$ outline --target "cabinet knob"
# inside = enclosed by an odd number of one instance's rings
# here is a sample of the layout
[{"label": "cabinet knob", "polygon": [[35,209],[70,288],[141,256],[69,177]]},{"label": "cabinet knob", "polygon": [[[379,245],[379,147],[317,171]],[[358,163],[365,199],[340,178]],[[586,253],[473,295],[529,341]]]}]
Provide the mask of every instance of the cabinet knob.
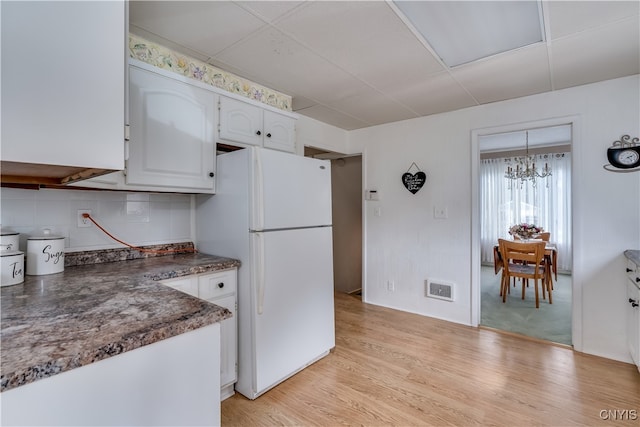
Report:
[{"label": "cabinet knob", "polygon": [[259,129],[257,132],[256,130],[256,135],[260,136],[261,135],[261,131]]},{"label": "cabinet knob", "polygon": [[627,273],[634,271],[632,269],[628,268],[626,268],[626,272],[629,272]]},{"label": "cabinet knob", "polygon": [[640,277],[636,277],[635,280],[637,283],[640,282]]},{"label": "cabinet knob", "polygon": [[633,308],[638,307],[639,305],[639,304],[635,302],[631,304]]},{"label": "cabinet knob", "polygon": [[267,133],[266,136],[269,138],[271,138],[271,133]]},{"label": "cabinet knob", "polygon": [[634,303],[637,301],[631,298],[628,298],[628,302],[633,304]]},{"label": "cabinet knob", "polygon": [[223,282],[219,282],[221,283],[217,283],[219,284],[217,285],[219,288],[223,288],[224,287],[224,283]]},{"label": "cabinet knob", "polygon": [[214,177],[215,173],[214,175],[214,172],[210,172],[209,175],[209,177]]}]

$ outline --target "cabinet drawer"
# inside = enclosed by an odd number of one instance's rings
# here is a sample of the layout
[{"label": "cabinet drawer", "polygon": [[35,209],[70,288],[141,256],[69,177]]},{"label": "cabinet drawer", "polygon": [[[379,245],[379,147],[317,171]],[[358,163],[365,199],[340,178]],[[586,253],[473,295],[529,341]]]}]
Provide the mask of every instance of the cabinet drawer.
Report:
[{"label": "cabinet drawer", "polygon": [[236,279],[236,270],[228,270],[226,271],[198,276],[198,294],[201,299],[210,300],[228,294],[235,294],[237,286]]},{"label": "cabinet drawer", "polygon": [[191,276],[179,278],[173,279],[168,279],[160,282],[165,285],[198,298],[198,282],[197,277]]}]

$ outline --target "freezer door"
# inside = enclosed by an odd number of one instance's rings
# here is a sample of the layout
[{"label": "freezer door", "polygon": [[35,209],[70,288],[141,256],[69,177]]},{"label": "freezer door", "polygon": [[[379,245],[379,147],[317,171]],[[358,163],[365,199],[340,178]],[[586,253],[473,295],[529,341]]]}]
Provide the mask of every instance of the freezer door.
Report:
[{"label": "freezer door", "polygon": [[257,396],[326,354],[335,344],[333,288],[332,247],[331,227],[323,227],[260,233],[253,233],[253,243],[258,251],[263,249],[261,261],[257,262],[254,277],[263,281],[255,286],[254,324],[255,360],[254,378]]},{"label": "freezer door", "polygon": [[254,148],[254,169],[252,230],[256,230],[301,227],[331,224],[331,165],[328,161],[299,156],[274,150]]}]

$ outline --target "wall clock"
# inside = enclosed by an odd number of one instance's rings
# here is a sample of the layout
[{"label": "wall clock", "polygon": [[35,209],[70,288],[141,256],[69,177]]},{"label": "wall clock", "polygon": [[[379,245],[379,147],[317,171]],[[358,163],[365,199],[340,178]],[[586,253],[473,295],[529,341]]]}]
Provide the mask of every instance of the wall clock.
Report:
[{"label": "wall clock", "polygon": [[640,145],[636,145],[640,140],[639,138],[635,138],[631,139],[629,135],[623,135],[620,140],[614,142],[607,150],[607,159],[609,160],[609,164],[604,166],[605,169],[612,171],[620,170],[617,171],[632,172],[636,170],[640,170]]}]

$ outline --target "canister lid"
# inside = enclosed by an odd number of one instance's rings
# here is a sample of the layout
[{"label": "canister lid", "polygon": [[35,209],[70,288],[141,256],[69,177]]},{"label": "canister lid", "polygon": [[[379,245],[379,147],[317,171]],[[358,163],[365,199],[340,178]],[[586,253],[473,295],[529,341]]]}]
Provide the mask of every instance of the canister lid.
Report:
[{"label": "canister lid", "polygon": [[0,230],[0,235],[3,236],[19,235],[20,233],[14,231],[8,230]]},{"label": "canister lid", "polygon": [[0,251],[0,257],[10,256],[23,255],[24,255],[24,252],[20,251]]},{"label": "canister lid", "polygon": [[64,239],[64,236],[62,236],[52,235],[50,229],[43,229],[41,235],[34,235],[27,238],[27,240],[53,240]]}]

